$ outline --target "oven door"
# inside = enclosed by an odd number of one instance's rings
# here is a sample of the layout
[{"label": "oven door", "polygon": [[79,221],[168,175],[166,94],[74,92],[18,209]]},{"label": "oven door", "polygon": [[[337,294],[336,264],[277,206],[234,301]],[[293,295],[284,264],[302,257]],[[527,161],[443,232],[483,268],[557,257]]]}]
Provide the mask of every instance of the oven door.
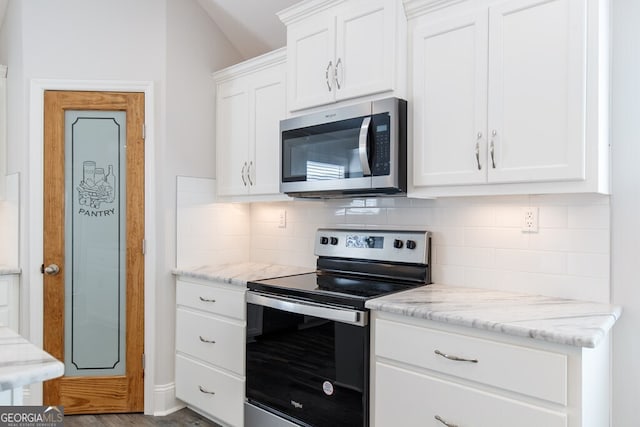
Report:
[{"label": "oven door", "polygon": [[[249,403],[271,414],[304,426],[368,426],[369,329],[367,312],[332,307],[249,291],[247,295],[246,395]],[[268,425],[266,421],[258,425]]]}]

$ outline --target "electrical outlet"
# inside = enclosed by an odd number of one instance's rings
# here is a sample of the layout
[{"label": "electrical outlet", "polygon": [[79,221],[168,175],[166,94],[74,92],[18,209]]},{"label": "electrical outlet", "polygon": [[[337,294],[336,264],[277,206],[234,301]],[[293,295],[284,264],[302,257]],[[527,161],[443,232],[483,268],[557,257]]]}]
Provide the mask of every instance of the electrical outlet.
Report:
[{"label": "electrical outlet", "polygon": [[538,232],[538,207],[526,207],[522,209],[522,232],[534,233]]},{"label": "electrical outlet", "polygon": [[285,211],[284,209],[279,211],[279,222],[278,227],[281,228],[286,228],[286,209]]}]

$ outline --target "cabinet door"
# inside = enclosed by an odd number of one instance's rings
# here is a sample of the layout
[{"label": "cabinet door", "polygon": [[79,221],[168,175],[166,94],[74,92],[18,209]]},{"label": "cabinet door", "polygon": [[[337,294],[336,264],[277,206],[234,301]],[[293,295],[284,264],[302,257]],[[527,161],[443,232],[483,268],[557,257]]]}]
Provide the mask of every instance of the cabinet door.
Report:
[{"label": "cabinet door", "polygon": [[375,385],[373,408],[375,425],[379,427],[390,426],[416,427],[421,426],[441,427],[445,425],[472,426],[567,427],[567,417],[565,413],[553,411],[476,389],[401,368],[376,362]]},{"label": "cabinet door", "polygon": [[468,15],[451,17],[437,22],[429,23],[415,29],[412,36],[413,56],[414,140],[413,146],[414,156],[414,186],[485,183],[486,177],[487,52],[487,18],[485,9]]},{"label": "cabinet door", "polygon": [[288,106],[291,111],[334,102],[335,90],[333,82],[335,63],[334,55],[335,43],[335,17],[324,12],[290,25],[287,30],[287,47],[288,79]]},{"label": "cabinet door", "polygon": [[396,65],[394,48],[396,39],[399,35],[395,25],[396,19],[396,9],[394,1],[379,0],[361,0],[346,3],[341,13],[337,16],[336,31],[335,79],[336,91],[336,99],[340,100],[394,89],[394,72]]},{"label": "cabinet door", "polygon": [[490,162],[492,154],[496,166],[489,169],[488,182],[517,182],[575,180],[585,178],[585,81],[586,59],[586,3],[582,0],[514,0],[489,8],[489,125],[490,139],[488,153]]},{"label": "cabinet door", "polygon": [[216,137],[217,173],[218,191],[219,195],[240,195],[247,194],[249,188],[246,176],[246,171],[249,166],[248,148],[249,140],[249,94],[245,78],[218,85],[217,102]]},{"label": "cabinet door", "polygon": [[250,190],[251,194],[279,194],[279,175],[280,169],[279,146],[280,142],[279,123],[281,119],[285,118],[285,99],[286,93],[284,64],[280,64],[261,72],[252,77],[252,93],[250,119],[252,124],[250,139],[253,143],[249,147],[249,157],[250,161],[249,170]]}]

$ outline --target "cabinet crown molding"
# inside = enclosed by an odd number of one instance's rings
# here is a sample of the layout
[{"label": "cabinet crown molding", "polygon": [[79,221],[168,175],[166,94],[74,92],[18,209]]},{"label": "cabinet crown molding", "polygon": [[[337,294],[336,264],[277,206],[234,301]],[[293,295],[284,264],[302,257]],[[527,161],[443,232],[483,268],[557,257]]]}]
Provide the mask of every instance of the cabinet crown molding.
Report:
[{"label": "cabinet crown molding", "polygon": [[215,81],[219,83],[231,78],[236,78],[245,74],[254,72],[261,69],[269,67],[275,64],[286,62],[286,47],[283,47],[253,58],[252,58],[212,73],[212,76]]},{"label": "cabinet crown molding", "polygon": [[277,15],[281,21],[286,25],[293,23],[313,14],[330,8],[346,1],[347,0],[306,0],[289,7],[277,13]]},{"label": "cabinet crown molding", "polygon": [[409,19],[440,9],[456,4],[463,2],[467,0],[403,0],[406,15],[407,19]]}]

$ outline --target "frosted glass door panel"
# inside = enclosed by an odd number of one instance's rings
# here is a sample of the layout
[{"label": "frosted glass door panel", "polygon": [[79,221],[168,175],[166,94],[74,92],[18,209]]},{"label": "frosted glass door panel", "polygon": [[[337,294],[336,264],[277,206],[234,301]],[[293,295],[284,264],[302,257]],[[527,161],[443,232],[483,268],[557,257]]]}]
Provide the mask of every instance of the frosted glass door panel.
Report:
[{"label": "frosted glass door panel", "polygon": [[65,320],[65,376],[125,375],[126,205],[125,188],[126,113],[115,111],[65,111]]}]

